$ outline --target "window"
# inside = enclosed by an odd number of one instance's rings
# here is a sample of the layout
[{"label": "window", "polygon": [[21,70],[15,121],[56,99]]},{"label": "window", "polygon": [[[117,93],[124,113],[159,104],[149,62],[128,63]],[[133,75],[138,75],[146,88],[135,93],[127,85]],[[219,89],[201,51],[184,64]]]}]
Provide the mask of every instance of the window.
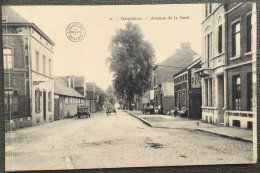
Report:
[{"label": "window", "polygon": [[154,87],[157,86],[157,79],[158,78],[154,77]]},{"label": "window", "polygon": [[205,79],[205,89],[204,94],[205,92],[204,101],[205,106],[206,106],[210,105],[208,103],[208,79]]},{"label": "window", "polygon": [[183,102],[183,107],[186,107],[186,93],[184,88],[182,92]]},{"label": "window", "polygon": [[179,98],[177,107],[180,109],[181,99],[182,101],[181,94],[181,90],[179,90],[178,93],[178,100]]},{"label": "window", "polygon": [[222,26],[221,24],[218,28],[218,52],[219,54],[222,53]]},{"label": "window", "polygon": [[45,76],[46,72],[46,58],[47,57],[43,56],[43,73]]},{"label": "window", "polygon": [[51,65],[51,59],[49,59],[49,76],[51,77],[52,76]]},{"label": "window", "polygon": [[208,79],[208,89],[209,87],[208,94],[208,106],[212,106],[213,105],[212,102],[213,98],[212,100],[212,78]]},{"label": "window", "polygon": [[65,104],[68,104],[68,97],[66,97],[65,100]]},{"label": "window", "polygon": [[251,14],[247,16],[247,52],[253,51],[252,50],[252,21],[251,23],[252,14]]},{"label": "window", "polygon": [[240,22],[236,22],[236,23],[232,25],[232,55],[233,57],[241,55],[240,54]]},{"label": "window", "polygon": [[211,12],[212,14],[212,4],[210,3],[206,3],[205,17],[207,17]]},{"label": "window", "polygon": [[51,112],[52,112],[52,93],[50,92],[48,92],[48,111]]},{"label": "window", "polygon": [[4,66],[5,69],[11,69],[13,65],[12,54],[12,49],[8,48],[4,48],[3,50],[3,54]]},{"label": "window", "polygon": [[178,107],[178,98],[177,91],[175,91],[175,107]]},{"label": "window", "polygon": [[212,54],[212,33],[210,33],[206,36],[205,41],[205,47],[206,45],[205,49],[206,53],[205,51],[206,56],[206,60],[209,68],[209,59],[211,58]]},{"label": "window", "polygon": [[35,92],[35,112],[38,113],[41,111],[41,102],[40,100],[41,96],[40,98],[41,91],[38,89],[36,89]]},{"label": "window", "polygon": [[252,84],[252,73],[248,73],[247,76],[247,109],[250,111],[252,111],[253,102],[253,98],[252,89],[253,91]]},{"label": "window", "polygon": [[36,51],[36,72],[39,72],[39,53],[40,52]]},{"label": "window", "polygon": [[212,4],[211,3],[207,4],[209,5],[209,14],[212,13]]},{"label": "window", "polygon": [[232,83],[233,85],[233,109],[238,110],[240,110],[241,106],[241,92],[240,88],[241,88],[240,84],[241,84],[240,76],[234,76],[233,79]]}]

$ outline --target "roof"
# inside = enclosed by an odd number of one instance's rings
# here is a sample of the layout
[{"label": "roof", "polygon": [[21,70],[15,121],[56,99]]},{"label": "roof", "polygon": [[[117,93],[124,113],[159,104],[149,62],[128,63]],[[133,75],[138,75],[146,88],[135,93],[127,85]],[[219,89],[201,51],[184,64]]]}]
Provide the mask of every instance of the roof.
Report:
[{"label": "roof", "polygon": [[6,24],[8,25],[26,26],[30,26],[32,27],[46,39],[54,46],[55,44],[44,32],[33,23],[28,22],[28,21],[16,12],[11,8],[8,6],[4,6],[2,9],[2,15],[3,17],[6,16],[6,22],[2,22],[2,25]]},{"label": "roof", "polygon": [[58,78],[54,78],[54,93],[58,95],[70,96],[71,97],[84,98],[84,96],[79,93],[75,90],[66,86],[66,83],[62,80]]},{"label": "roof", "polygon": [[194,55],[198,55],[195,51],[191,49],[190,44],[186,43],[183,43],[180,50],[177,51],[171,56],[162,62],[155,65],[153,69],[155,71],[157,71],[158,83],[171,82],[173,82],[173,75],[179,72],[180,71],[193,61],[193,57]]},{"label": "roof", "polygon": [[164,96],[174,96],[174,82],[166,82],[162,84],[162,88]]},{"label": "roof", "polygon": [[195,60],[188,65],[186,65],[188,66],[184,68],[180,71],[173,75],[173,78],[186,71],[186,70],[191,68],[197,64],[201,62],[201,58],[199,58]]},{"label": "roof", "polygon": [[29,23],[28,21],[16,12],[11,8],[7,6],[3,6],[5,7],[2,7],[2,14],[3,18],[5,15],[7,18],[7,22],[10,23]]}]

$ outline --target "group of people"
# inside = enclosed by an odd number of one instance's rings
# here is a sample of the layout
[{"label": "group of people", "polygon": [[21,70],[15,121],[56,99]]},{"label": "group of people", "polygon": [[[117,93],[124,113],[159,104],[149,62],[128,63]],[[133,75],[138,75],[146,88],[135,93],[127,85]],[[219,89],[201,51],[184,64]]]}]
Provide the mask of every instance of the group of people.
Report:
[{"label": "group of people", "polygon": [[115,114],[116,116],[116,108],[115,110],[114,106],[110,105],[106,105],[106,112],[107,116],[111,114],[113,111]]},{"label": "group of people", "polygon": [[144,105],[143,112],[143,114],[145,114],[149,112],[151,115],[152,113],[159,114],[163,114],[163,107],[159,104],[158,106],[148,105]]}]

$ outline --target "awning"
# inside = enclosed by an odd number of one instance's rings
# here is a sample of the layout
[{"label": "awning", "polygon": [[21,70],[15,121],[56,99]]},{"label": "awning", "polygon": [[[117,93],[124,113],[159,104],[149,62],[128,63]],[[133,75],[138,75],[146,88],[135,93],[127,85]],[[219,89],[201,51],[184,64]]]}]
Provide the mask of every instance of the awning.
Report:
[{"label": "awning", "polygon": [[207,69],[203,68],[205,69],[199,69],[195,71],[195,74],[198,75],[203,78],[206,77],[211,76],[213,73],[213,69]]}]

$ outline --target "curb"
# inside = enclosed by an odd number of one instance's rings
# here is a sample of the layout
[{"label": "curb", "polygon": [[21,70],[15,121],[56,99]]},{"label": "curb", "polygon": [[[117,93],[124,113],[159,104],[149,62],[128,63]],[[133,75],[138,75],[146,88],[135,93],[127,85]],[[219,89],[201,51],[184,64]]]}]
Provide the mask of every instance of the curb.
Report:
[{"label": "curb", "polygon": [[153,127],[152,124],[145,120],[129,112],[125,111],[123,111],[133,116],[141,121],[145,124],[150,127]]},{"label": "curb", "polygon": [[205,130],[201,129],[195,129],[195,130],[208,133],[217,135],[222,137],[229,138],[240,141],[253,143],[253,141],[248,139],[240,138],[235,136],[231,136],[223,134],[218,133]]},{"label": "curb", "polygon": [[209,131],[202,129],[194,128],[196,129],[184,128],[179,128],[163,127],[153,126],[152,124],[145,120],[129,112],[125,111],[123,111],[131,115],[140,120],[145,124],[151,127],[158,128],[174,129],[190,130],[191,131],[199,131],[208,133],[216,135],[223,137],[232,139],[240,141],[253,143],[253,141],[249,139],[240,138],[235,136],[231,136],[227,135],[214,132]]}]

